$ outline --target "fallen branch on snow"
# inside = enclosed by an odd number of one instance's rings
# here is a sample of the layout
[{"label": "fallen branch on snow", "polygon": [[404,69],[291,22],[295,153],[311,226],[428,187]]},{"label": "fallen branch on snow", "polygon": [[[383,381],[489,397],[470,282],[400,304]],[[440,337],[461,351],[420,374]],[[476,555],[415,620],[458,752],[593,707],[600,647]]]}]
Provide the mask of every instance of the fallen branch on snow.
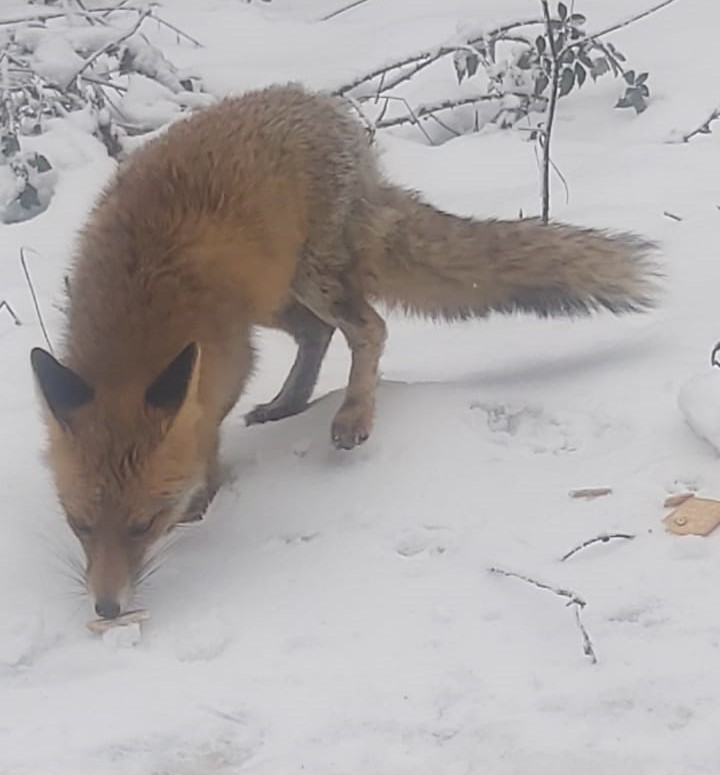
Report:
[{"label": "fallen branch on snow", "polygon": [[632,534],[620,533],[613,533],[611,534],[602,534],[596,537],[587,540],[569,551],[560,558],[561,562],[568,560],[571,557],[582,550],[596,543],[607,543],[612,540],[633,540],[636,536]]},{"label": "fallen branch on snow", "polygon": [[710,125],[716,120],[720,119],[720,107],[716,107],[710,114],[703,123],[696,128],[680,136],[678,141],[685,143],[689,142],[694,137],[701,134],[711,134],[711,130]]},{"label": "fallen branch on snow", "polygon": [[597,664],[598,660],[592,640],[581,618],[581,612],[587,604],[581,596],[571,590],[552,586],[516,572],[504,570],[496,567],[490,567],[489,572],[493,574],[520,580],[539,589],[549,591],[557,596],[568,599],[566,606],[574,606],[576,622],[581,633],[583,645],[583,652],[590,660],[592,664]]},{"label": "fallen branch on snow", "polygon": [[12,307],[8,301],[3,299],[4,300],[0,300],[0,311],[5,310],[9,315],[12,319],[15,325],[18,326],[22,325],[21,321],[14,311]]}]

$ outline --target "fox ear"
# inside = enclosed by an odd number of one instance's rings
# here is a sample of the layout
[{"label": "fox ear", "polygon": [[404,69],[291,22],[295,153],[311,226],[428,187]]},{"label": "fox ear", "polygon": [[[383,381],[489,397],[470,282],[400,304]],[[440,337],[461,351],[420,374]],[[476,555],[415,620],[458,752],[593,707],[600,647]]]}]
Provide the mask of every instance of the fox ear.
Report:
[{"label": "fox ear", "polygon": [[168,364],[148,388],[145,393],[145,401],[148,406],[174,415],[182,406],[194,380],[199,352],[198,344],[190,343]]},{"label": "fox ear", "polygon": [[93,399],[94,391],[87,383],[72,370],[64,366],[50,354],[41,348],[34,348],[31,352],[31,364],[39,387],[47,405],[52,414],[61,424],[66,425],[73,411],[89,403]]}]

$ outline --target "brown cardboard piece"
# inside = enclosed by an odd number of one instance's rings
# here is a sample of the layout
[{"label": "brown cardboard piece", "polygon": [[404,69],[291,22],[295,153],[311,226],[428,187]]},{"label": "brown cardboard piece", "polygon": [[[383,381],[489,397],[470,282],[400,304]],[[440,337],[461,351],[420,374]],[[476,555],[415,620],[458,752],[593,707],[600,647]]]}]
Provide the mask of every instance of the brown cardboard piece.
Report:
[{"label": "brown cardboard piece", "polygon": [[663,519],[666,529],[676,535],[691,535],[707,536],[720,525],[720,501],[704,498],[692,497],[686,500]]}]

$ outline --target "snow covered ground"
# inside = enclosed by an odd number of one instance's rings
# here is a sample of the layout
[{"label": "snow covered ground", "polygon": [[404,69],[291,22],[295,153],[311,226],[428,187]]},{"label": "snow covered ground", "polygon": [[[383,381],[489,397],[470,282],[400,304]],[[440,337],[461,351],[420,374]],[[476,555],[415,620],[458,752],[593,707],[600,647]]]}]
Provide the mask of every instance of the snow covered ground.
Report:
[{"label": "snow covered ground", "polygon": [[[61,330],[56,301],[75,232],[112,167],[102,148],[68,126],[54,141],[60,172],[56,196],[44,215],[1,229],[0,297],[10,301],[25,325],[0,317],[2,367],[0,471],[0,774],[5,775],[291,775],[400,775],[715,774],[720,766],[720,538],[670,537],[661,523],[665,495],[689,489],[720,497],[719,454],[690,430],[678,406],[678,392],[693,378],[686,400],[711,402],[709,351],[720,335],[720,130],[686,144],[668,144],[674,130],[697,126],[720,99],[716,61],[720,8],[709,0],[681,0],[612,38],[649,75],[653,101],[642,116],[612,109],[622,85],[606,79],[560,102],[554,157],[570,186],[570,202],[555,188],[554,217],[574,223],[635,230],[661,242],[668,291],[658,312],[637,318],[600,317],[580,322],[499,319],[450,327],[391,318],[374,436],[350,455],[330,449],[329,425],[347,375],[348,356],[338,337],[326,361],[314,404],[304,416],[246,430],[242,411],[275,393],[294,352],[281,334],[263,333],[260,372],[227,424],[223,452],[235,475],[202,524],[185,530],[142,599],[153,615],[139,647],[115,650],[85,631],[88,603],[63,576],[62,558],[75,548],[60,515],[40,455],[43,439],[28,363],[29,347],[43,343],[17,257],[19,246],[31,246],[30,268],[52,334]],[[326,23],[314,20],[341,3],[329,0],[283,0],[249,5],[238,0],[165,0],[163,15],[207,44],[195,51],[158,32],[173,60],[196,67],[218,95],[297,77],[313,87],[332,87],[386,59],[443,41],[463,25],[537,14],[535,0],[373,0]],[[463,137],[432,148],[408,131],[379,137],[383,163],[393,180],[419,189],[438,206],[467,215],[511,217],[538,212],[538,177],[533,148],[519,133],[498,131]],[[599,661],[587,659],[573,608],[557,595],[487,571],[493,566],[573,591],[587,602],[582,615]],[[595,30],[646,6],[642,0],[577,0]],[[613,531],[636,536],[589,547],[560,563],[564,553],[586,540]],[[613,494],[590,501],[569,499],[570,489],[608,485]],[[452,71],[440,69],[421,87],[429,91],[453,85]],[[717,417],[717,410],[695,406],[697,417]]]}]

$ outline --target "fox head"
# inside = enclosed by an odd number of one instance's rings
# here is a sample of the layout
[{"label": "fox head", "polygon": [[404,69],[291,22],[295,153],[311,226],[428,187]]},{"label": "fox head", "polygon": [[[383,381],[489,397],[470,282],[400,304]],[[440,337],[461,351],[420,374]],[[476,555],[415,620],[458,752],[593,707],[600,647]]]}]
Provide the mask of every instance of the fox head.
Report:
[{"label": "fox head", "polygon": [[84,378],[38,347],[31,352],[31,362],[45,411],[49,440],[48,459],[60,501],[70,527],[82,545],[87,559],[86,580],[99,617],[115,618],[125,610],[153,545],[178,523],[198,518],[210,495],[208,481],[217,447],[217,436],[208,439],[200,435],[201,408],[198,398],[200,347],[190,343],[146,385],[89,384]]}]

